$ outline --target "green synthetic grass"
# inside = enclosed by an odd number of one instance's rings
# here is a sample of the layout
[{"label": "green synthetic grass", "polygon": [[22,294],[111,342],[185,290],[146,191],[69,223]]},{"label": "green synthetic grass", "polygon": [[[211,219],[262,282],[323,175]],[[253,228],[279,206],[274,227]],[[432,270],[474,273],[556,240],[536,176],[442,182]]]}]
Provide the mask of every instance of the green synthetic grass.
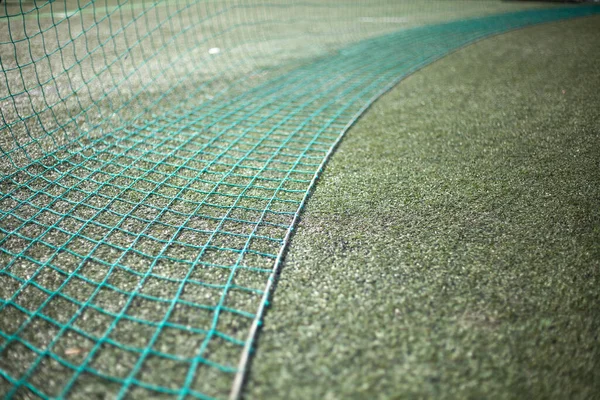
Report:
[{"label": "green synthetic grass", "polygon": [[247,399],[438,398],[520,398],[593,399],[600,393],[600,119],[600,18],[596,17],[533,27],[486,40],[455,53],[409,77],[383,98],[350,130],[333,157],[310,200],[289,249],[258,344],[246,389]]},{"label": "green synthetic grass", "polygon": [[[125,296],[115,292],[114,288],[127,292],[135,291],[141,277],[132,272],[140,274],[146,270],[149,263],[148,258],[134,256],[123,260],[131,269],[114,271],[107,282],[113,289],[104,289],[93,299],[96,306],[113,313],[120,312],[125,302]],[[172,299],[176,290],[176,282],[166,283],[163,278],[181,279],[184,273],[181,265],[171,261],[158,264],[153,272],[157,274],[147,281],[139,293],[155,298]],[[104,344],[101,356],[95,358],[90,365],[103,373],[118,377],[126,377],[138,357],[109,344]],[[145,381],[175,389],[182,385],[185,371],[181,364],[164,362],[157,358],[150,357],[140,376]],[[97,259],[115,261],[120,255],[114,246],[128,247],[134,239],[131,235],[114,232],[107,236],[107,230],[94,225],[88,225],[82,233],[89,238],[106,242],[93,252]],[[181,356],[188,356],[191,349],[197,349],[204,338],[203,334],[197,331],[184,332],[174,329],[166,329],[155,348]],[[309,44],[301,43],[306,53],[295,48],[299,39],[292,37],[290,42],[285,42],[286,53],[280,53],[277,46],[268,46],[268,54],[258,58],[265,63],[258,66],[250,64],[254,72],[266,70],[271,66],[286,62],[298,55],[310,57],[324,54],[328,44],[320,42],[313,53],[306,49]],[[52,394],[59,392],[64,381],[73,372],[46,357],[41,366],[33,374],[31,382]],[[131,147],[133,155],[152,149],[157,142],[138,144],[148,132],[139,131],[125,139],[133,129],[129,127],[129,132],[115,131],[105,137],[105,143],[98,145],[98,151],[119,152]],[[82,361],[95,343],[71,330],[70,330],[62,336],[52,350],[77,365]],[[131,320],[122,320],[111,333],[110,339],[132,347],[144,347],[154,329]],[[110,384],[90,374],[84,374],[70,393],[71,398],[89,398],[95,396],[114,396],[120,389],[119,384]],[[182,222],[180,216],[170,213],[160,220],[167,225],[156,224],[149,228],[135,218],[126,220],[122,225],[127,231],[135,233],[143,231],[148,235],[166,240],[173,235],[173,228]],[[230,388],[230,375],[225,375],[214,369],[203,367],[202,378],[194,383],[193,388],[215,396],[226,396]],[[10,345],[0,361],[0,368],[15,375],[30,365],[34,356],[33,352],[18,344]],[[99,337],[106,331],[113,318],[91,308],[86,308],[78,317],[74,326]],[[154,196],[148,198],[146,204],[150,207],[140,207],[133,216],[139,218],[155,218],[158,208],[164,207],[177,190],[174,186],[181,185],[182,181],[170,181]],[[39,348],[45,348],[58,331],[57,327],[38,318],[27,327],[21,336]],[[61,182],[67,186],[76,184],[80,189],[92,192],[102,183],[109,181],[112,175],[128,168],[134,158],[118,158],[120,165],[103,170],[89,179],[83,179],[81,183],[67,179]],[[131,316],[158,323],[165,315],[166,305],[146,299],[138,299],[128,310]],[[50,317],[65,324],[78,308],[62,298],[54,298],[44,310]],[[178,307],[173,319],[185,326],[207,326],[210,318],[206,314],[188,307]],[[236,366],[241,349],[223,342],[216,345],[206,353],[218,362]],[[448,18],[465,17],[471,15],[468,6],[462,9],[454,3],[453,15],[450,4],[443,8],[440,1],[430,6],[438,12],[422,20],[419,24]],[[141,105],[161,92],[161,88],[181,84],[177,69],[168,69],[155,86],[142,93]],[[252,320],[224,319],[218,328],[239,340],[245,340]],[[58,227],[73,232],[80,228],[83,220],[94,216],[94,210],[82,207],[73,210],[69,217],[60,220]],[[116,102],[129,99],[128,95],[138,92],[157,68],[163,72],[158,66],[153,64],[141,70],[124,90],[123,96],[117,98]],[[89,299],[93,286],[76,277],[61,291],[73,299],[82,302]],[[328,43],[334,48],[368,36],[397,29],[393,24],[388,27],[376,19],[357,37],[346,36],[341,40]],[[111,204],[110,211],[103,212],[96,218],[108,227],[119,224],[119,217],[114,213],[126,213],[131,210],[131,204],[121,201]],[[30,310],[37,308],[47,297],[45,293],[30,286],[18,297],[17,302]],[[26,315],[9,306],[4,311],[0,323],[6,331],[10,332],[24,322]],[[228,296],[228,306],[254,313],[259,295]],[[34,279],[41,285],[54,290],[65,280],[65,275],[53,270],[46,269]],[[106,265],[89,261],[80,269],[80,275],[99,283],[106,275]],[[65,274],[72,273],[81,260],[71,253],[61,252],[53,261]],[[193,278],[204,282],[219,283],[225,279],[228,271],[213,269],[201,269]],[[212,304],[220,295],[210,290],[199,290],[188,294],[187,300],[195,304]],[[34,263],[20,260],[10,271],[22,279],[29,279],[35,272],[38,266]],[[488,1],[478,3],[483,7],[473,9],[475,14],[514,9],[522,6]],[[116,196],[120,190],[108,184],[99,195],[88,201],[99,209],[105,207],[111,196]],[[37,87],[32,75],[25,74],[24,88],[32,91],[33,108],[42,107],[41,88]],[[241,277],[237,283],[260,289],[264,287],[265,275],[249,273]],[[16,291],[19,285],[15,280],[3,276],[0,286],[0,298],[8,298]],[[218,210],[212,209],[214,219],[199,218],[192,222],[193,228],[213,230],[220,215]],[[161,163],[156,169],[156,175],[148,175],[149,180],[160,181],[177,166],[177,161]],[[56,85],[50,85],[50,100],[57,100],[57,92],[70,93],[71,88],[64,81],[71,77],[63,74]],[[43,240],[55,246],[64,246],[69,237],[54,229],[46,234]],[[139,186],[127,192],[126,200],[134,203],[140,200],[141,191],[152,189],[152,182],[139,182]],[[93,244],[87,239],[68,242],[67,249],[83,253],[88,252]],[[161,249],[162,244],[142,240],[136,248],[150,255],[158,253]],[[30,254],[34,259],[45,260],[53,251],[37,242]],[[63,164],[44,174],[44,178],[53,181],[64,171],[70,168],[69,164]],[[216,243],[224,247],[240,247],[239,239],[223,235]],[[137,387],[127,394],[134,398],[145,398],[158,395]],[[230,233],[247,234],[248,225],[230,223],[226,228]],[[238,31],[227,39],[232,47],[241,46],[240,42],[247,38]],[[40,233],[41,227],[32,224],[24,227],[21,233],[34,237]],[[63,61],[68,65],[72,60],[70,54],[65,56],[66,61],[59,60],[58,55],[48,61],[59,72]],[[17,252],[24,247],[23,241],[12,240],[4,246],[11,252]],[[105,100],[98,109],[98,118],[108,115],[113,104]],[[48,225],[56,224],[59,217],[47,212],[39,220]],[[116,186],[125,187],[131,184],[131,177],[119,177],[111,181]],[[384,193],[369,192],[369,201],[388,202]],[[150,26],[165,20],[167,15],[160,12],[149,17]],[[314,28],[319,34],[336,31],[336,27],[328,26],[326,22]],[[69,210],[73,203],[62,202],[51,205],[59,213]],[[37,207],[50,203],[50,199],[41,195],[30,201]],[[20,225],[20,220],[7,218],[3,222],[6,229]],[[236,214],[236,219],[257,220],[256,213]],[[227,206],[230,199],[219,197],[211,200],[216,206]],[[0,396],[11,389],[9,384],[0,378]],[[109,36],[110,32],[106,26],[100,24],[98,28],[101,37]],[[126,116],[116,116],[113,128],[127,122]],[[84,131],[85,126],[75,121],[66,128]],[[30,185],[35,190],[40,190],[47,182],[37,180]],[[180,251],[167,254],[175,258],[187,258],[191,256]],[[281,228],[272,228],[278,232],[270,233],[266,228],[264,233],[274,237],[283,235]],[[257,260],[255,264],[268,268],[273,260]],[[314,257],[323,257],[322,266],[331,264],[326,252]],[[355,311],[363,314],[370,311],[366,306],[361,312],[361,304],[353,304]],[[62,188],[55,186],[47,191],[52,195],[59,195]],[[119,52],[123,50],[122,36],[114,41]],[[227,63],[225,58],[212,64],[214,70]],[[229,182],[244,185],[248,180],[232,178]],[[33,42],[33,54],[41,54],[42,48]],[[8,264],[9,255],[3,252],[0,264]],[[75,202],[81,200],[76,193],[71,193],[68,200]],[[240,72],[235,67],[228,78],[232,81]],[[189,212],[189,204],[178,204],[179,210]],[[385,8],[376,13],[374,18],[385,18]],[[340,20],[350,20],[361,15],[342,15]],[[197,172],[191,170],[181,173],[191,179]],[[431,116],[422,116],[424,122],[434,125],[435,120],[430,120]],[[250,30],[250,40],[261,36],[254,30]],[[77,171],[73,175],[87,178],[86,171]],[[230,195],[239,194],[239,188],[228,188]],[[379,257],[384,257],[389,250],[380,245],[381,251]],[[232,262],[216,255],[214,262]],[[372,333],[371,326],[358,326],[365,332]],[[23,216],[28,214],[34,208],[22,207]],[[192,239],[202,244],[206,237],[198,236]],[[292,306],[303,308],[302,297]],[[96,131],[92,139],[102,137],[105,133]],[[79,42],[67,50],[82,49]],[[279,222],[285,225],[291,217],[285,216]],[[90,72],[89,65],[81,66],[85,74]],[[137,164],[131,169],[146,168],[146,164]],[[156,161],[162,157],[158,154],[147,158]],[[281,32],[272,30],[272,38],[278,37]],[[41,118],[44,123],[50,118],[47,112]],[[368,243],[373,239],[367,235],[361,242]],[[105,49],[111,62],[112,49]],[[192,201],[200,201],[200,196],[185,199]],[[246,204],[255,207],[261,206],[262,202],[257,200],[256,204]],[[76,27],[82,22],[71,20],[72,26]],[[201,160],[198,165],[193,162],[187,165],[200,168]],[[117,80],[121,78],[120,71],[114,71]],[[18,79],[17,73],[12,73],[9,79]],[[64,21],[58,30],[67,30]],[[127,63],[137,56],[134,50]],[[9,208],[13,206],[8,200],[3,206]],[[355,266],[369,265],[359,260]],[[322,372],[316,365],[315,372],[323,376]],[[11,143],[12,138],[5,136],[3,140]],[[190,68],[189,62],[183,64],[183,69]],[[27,109],[28,105],[23,101],[19,105]],[[18,392],[23,398],[29,395],[24,392]],[[175,91],[169,99],[178,98]],[[13,170],[13,166],[3,165],[8,170]],[[168,51],[160,56],[168,59]],[[209,87],[206,94],[211,94],[213,88]],[[255,17],[251,14],[246,14],[249,20]],[[128,15],[125,10],[123,19],[127,20]],[[59,106],[57,113],[63,116],[62,111]],[[88,12],[83,20],[88,23]],[[28,192],[22,194],[23,199],[27,198]],[[52,147],[52,143],[43,142],[42,146],[48,144]],[[36,24],[36,19],[26,23]],[[220,26],[209,30],[227,28]],[[417,97],[424,93],[414,92]],[[403,158],[399,157],[394,162],[399,162]],[[336,210],[332,215],[341,215]],[[271,390],[266,386],[260,390]],[[253,50],[246,54],[255,55]],[[111,80],[104,81],[110,86]],[[292,63],[283,68],[291,68]],[[365,224],[369,223],[370,219],[365,219]],[[180,2],[178,6],[183,7],[184,3]],[[86,145],[84,136],[82,146]],[[281,358],[275,357],[273,363]],[[281,385],[287,381],[282,378]],[[306,369],[313,367],[305,364]],[[200,52],[204,53],[206,49],[202,48]],[[162,104],[168,104],[164,98]],[[299,289],[298,295],[304,295]],[[389,210],[390,215],[396,211]],[[206,42],[207,47],[213,44]],[[97,85],[90,90],[98,89]],[[277,57],[270,58],[275,53]],[[108,125],[113,125],[110,119]],[[320,249],[310,247],[316,251]]]}]

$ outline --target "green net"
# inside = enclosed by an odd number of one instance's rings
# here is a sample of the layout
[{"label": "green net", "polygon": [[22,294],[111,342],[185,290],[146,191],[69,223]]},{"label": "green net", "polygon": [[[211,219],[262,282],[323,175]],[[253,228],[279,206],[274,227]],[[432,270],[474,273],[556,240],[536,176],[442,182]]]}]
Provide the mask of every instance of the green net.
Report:
[{"label": "green net", "polygon": [[284,249],[310,189],[342,134],[367,106],[401,78],[453,50],[484,37],[528,25],[597,13],[599,8],[591,6],[563,6],[493,1],[317,1],[197,0],[5,1],[0,4],[0,151],[0,394],[10,398],[221,398],[238,396],[253,344]]}]

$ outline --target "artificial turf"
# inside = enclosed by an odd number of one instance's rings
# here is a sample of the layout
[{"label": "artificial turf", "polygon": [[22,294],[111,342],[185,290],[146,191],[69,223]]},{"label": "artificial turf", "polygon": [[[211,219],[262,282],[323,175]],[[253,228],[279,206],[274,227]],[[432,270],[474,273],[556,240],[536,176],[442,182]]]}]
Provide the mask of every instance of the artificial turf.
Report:
[{"label": "artificial turf", "polygon": [[252,363],[245,394],[247,399],[430,398],[512,398],[595,399],[600,391],[600,101],[600,17],[594,17],[528,28],[485,40],[453,54],[409,77],[376,103],[348,133],[331,160],[308,203],[285,260]]},{"label": "artificial turf", "polygon": [[[391,31],[451,19],[518,9],[525,6],[493,1],[467,2],[431,2],[422,9],[407,1],[407,23],[385,25],[391,1],[378,8],[347,8],[334,1],[315,5],[339,11],[333,26],[328,18],[312,20],[310,7],[296,6],[299,15],[269,3],[240,14],[248,19],[233,30],[227,24],[241,16],[237,10],[214,26],[209,23],[192,25],[202,40],[193,48],[208,66],[207,72],[185,58],[188,43],[181,36],[173,47],[160,40],[156,58],[140,58],[147,47],[156,45],[148,36],[110,30],[132,21],[130,13],[146,8],[119,8],[113,19],[95,20],[103,12],[87,12],[73,16],[61,9],[38,18],[12,19],[3,29],[23,34],[33,25],[61,36],[70,28],[76,37],[48,56],[45,52],[57,44],[31,37],[12,48],[12,41],[0,43],[2,51],[16,52],[7,68],[5,91],[3,113],[10,134],[1,138],[0,146],[11,155],[3,158],[4,186],[2,230],[0,297],[5,302],[0,319],[2,328],[0,370],[14,381],[0,378],[0,395],[10,394],[18,386],[17,398],[35,397],[26,385],[50,397],[68,393],[68,398],[114,397],[126,393],[128,398],[183,397],[182,386],[194,391],[191,396],[226,396],[274,258],[298,203],[272,205],[268,200],[302,199],[307,181],[289,182],[297,192],[276,193],[267,178],[281,178],[282,168],[304,157],[285,151],[278,171],[264,162],[265,148],[250,154],[273,127],[285,123],[290,113],[276,114],[282,99],[256,102],[264,112],[227,113],[229,119],[216,118],[201,96],[212,97],[217,89],[246,90],[248,86],[233,88],[231,83],[247,72],[232,61],[247,61],[238,51],[248,50],[247,76],[262,82],[277,72],[284,75],[299,63],[308,64],[324,54],[374,64],[367,49],[348,51],[347,44]],[[150,3],[152,14],[138,17],[137,23],[158,36],[176,34],[162,28],[171,21],[177,26],[188,26],[190,2]],[[313,137],[324,120],[307,111],[321,109],[311,96],[329,88],[308,74],[300,91],[287,90],[288,102],[301,103],[305,122],[315,122],[301,134]],[[236,255],[254,234],[251,254],[246,254],[234,278],[235,289],[255,289],[251,292],[229,291],[215,336],[213,308],[225,297],[225,283],[240,263]],[[279,22],[300,17],[296,28],[270,29],[270,22],[254,19],[265,10]],[[90,23],[101,39],[109,39],[115,48],[94,47],[97,43],[79,34]],[[364,12],[370,15],[355,35],[339,32],[339,26],[354,22]],[[329,145],[308,143],[303,153],[320,162]],[[223,59],[205,61],[207,46],[221,45]],[[208,114],[179,116],[182,107],[208,107]],[[214,78],[210,67],[226,76],[218,89],[205,82]],[[305,28],[308,23],[313,31],[299,39],[293,33],[284,40],[283,33]],[[54,147],[73,137],[79,135],[68,151],[52,152]],[[370,201],[388,202],[392,194],[368,192]],[[145,120],[134,117],[141,108],[147,114],[161,109],[162,114]],[[189,368],[199,349],[203,349],[201,365]],[[262,41],[266,52],[244,47]],[[78,52],[87,50],[96,52],[90,58],[78,58]],[[408,56],[418,57],[421,52],[402,47]],[[320,212],[339,217],[339,211],[325,208]],[[31,166],[18,171],[8,161]],[[217,136],[224,139],[213,147],[205,147]],[[433,116],[422,116],[425,123],[435,126]],[[216,44],[212,40],[223,33],[228,39]],[[351,64],[337,60],[339,72]],[[137,50],[124,45],[135,37]],[[43,82],[52,71],[57,72],[51,83]],[[236,28],[261,21],[251,30]],[[52,68],[33,68],[41,60]],[[88,133],[96,118],[104,122]],[[94,77],[95,66],[108,67]],[[382,259],[390,251],[380,244]],[[64,136],[52,130],[62,124]],[[273,214],[285,205],[286,215]],[[132,72],[126,86],[120,79]],[[242,118],[247,125],[233,130]],[[204,3],[193,3],[200,14]],[[354,265],[361,268],[371,265],[360,261]],[[171,49],[183,58],[170,58]],[[228,153],[241,138],[246,141]],[[14,67],[25,59],[26,68]],[[239,159],[249,155],[240,169]],[[36,161],[28,160],[24,147]],[[269,136],[279,145],[280,136]],[[188,87],[195,89],[181,99]],[[363,334],[373,331],[365,324]],[[42,113],[32,112],[47,105]],[[225,372],[214,365],[227,366]],[[44,159],[37,156],[52,153]]]}]

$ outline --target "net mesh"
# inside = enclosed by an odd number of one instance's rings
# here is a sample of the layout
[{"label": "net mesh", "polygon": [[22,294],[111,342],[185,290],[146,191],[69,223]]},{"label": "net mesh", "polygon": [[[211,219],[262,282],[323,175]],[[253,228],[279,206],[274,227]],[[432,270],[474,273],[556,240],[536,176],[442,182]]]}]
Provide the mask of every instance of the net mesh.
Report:
[{"label": "net mesh", "polygon": [[5,1],[0,6],[0,118],[0,394],[10,398],[220,398],[238,395],[249,354],[283,250],[312,185],[341,135],[372,101],[401,78],[453,50],[484,37],[528,25],[599,12],[596,6],[554,6],[494,1],[317,1],[197,0]]}]

